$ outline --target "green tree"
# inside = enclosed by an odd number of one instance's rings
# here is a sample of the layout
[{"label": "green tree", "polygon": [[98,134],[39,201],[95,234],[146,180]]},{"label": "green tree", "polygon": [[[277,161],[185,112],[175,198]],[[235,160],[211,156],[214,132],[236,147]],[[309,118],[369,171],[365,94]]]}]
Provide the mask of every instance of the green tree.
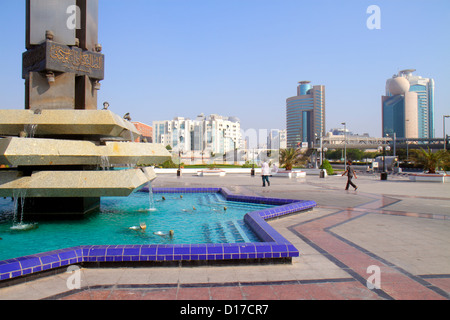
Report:
[{"label": "green tree", "polygon": [[364,151],[357,149],[348,149],[347,152],[347,159],[356,160],[362,160],[364,156]]},{"label": "green tree", "polygon": [[293,167],[300,164],[304,160],[302,155],[299,149],[290,148],[288,149],[284,149],[280,150],[280,165],[286,169],[287,170],[292,170]]},{"label": "green tree", "polygon": [[417,164],[423,166],[425,170],[428,170],[428,173],[436,173],[436,168],[441,167],[444,163],[447,156],[445,151],[441,150],[433,153],[428,147],[428,152],[422,148],[418,150],[411,150],[410,158]]},{"label": "green tree", "polygon": [[328,150],[326,153],[325,157],[328,159],[336,160],[340,160],[343,155],[343,151],[339,150]]},{"label": "green tree", "polygon": [[441,161],[444,163],[442,163],[444,171],[450,171],[450,150],[446,150],[448,151],[444,152],[443,160]]}]

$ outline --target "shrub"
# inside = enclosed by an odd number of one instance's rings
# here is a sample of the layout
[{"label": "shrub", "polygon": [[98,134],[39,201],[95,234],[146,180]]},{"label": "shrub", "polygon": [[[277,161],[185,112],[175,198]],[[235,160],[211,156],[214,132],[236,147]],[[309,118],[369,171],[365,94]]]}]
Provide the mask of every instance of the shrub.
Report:
[{"label": "shrub", "polygon": [[330,163],[327,159],[324,159],[321,167],[320,168],[320,169],[324,169],[326,170],[328,175],[330,175],[334,174],[334,171]]},{"label": "shrub", "polygon": [[171,158],[170,160],[168,160],[161,164],[161,167],[164,168],[178,168],[178,164],[177,166],[172,160]]},{"label": "shrub", "polygon": [[250,161],[246,161],[245,164],[242,165],[242,168],[252,168],[254,165],[256,168],[256,164],[254,164],[254,163]]}]

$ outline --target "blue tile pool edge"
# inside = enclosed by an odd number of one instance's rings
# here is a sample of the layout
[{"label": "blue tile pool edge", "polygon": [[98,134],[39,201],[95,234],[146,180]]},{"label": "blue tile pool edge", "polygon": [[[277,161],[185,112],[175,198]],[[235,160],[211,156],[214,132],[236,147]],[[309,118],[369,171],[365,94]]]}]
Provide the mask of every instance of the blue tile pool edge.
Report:
[{"label": "blue tile pool edge", "polygon": [[[244,220],[256,235],[265,242],[247,243],[195,244],[151,245],[124,245],[80,246],[0,261],[0,281],[8,280],[58,268],[65,267],[75,264],[94,262],[152,262],[175,261],[217,261],[255,259],[271,259],[299,257],[299,251],[287,240],[265,221],[293,213],[314,209],[317,204],[313,201],[284,199],[235,195],[225,188],[153,188],[153,193],[221,193],[227,201],[236,201],[276,205],[275,207],[248,213],[244,216]],[[145,188],[141,192],[149,191]]]}]

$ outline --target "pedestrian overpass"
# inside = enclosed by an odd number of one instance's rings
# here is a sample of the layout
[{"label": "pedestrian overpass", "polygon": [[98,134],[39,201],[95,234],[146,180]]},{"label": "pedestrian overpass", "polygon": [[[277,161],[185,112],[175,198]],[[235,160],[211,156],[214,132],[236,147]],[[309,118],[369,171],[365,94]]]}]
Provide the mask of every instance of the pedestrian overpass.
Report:
[{"label": "pedestrian overpass", "polygon": [[[324,137],[322,141],[323,148],[332,149],[356,149],[367,150],[372,149],[376,150],[378,147],[387,145],[394,146],[398,149],[417,149],[421,148],[425,149],[429,148],[432,150],[437,150],[444,149],[444,138],[416,138],[412,139],[400,138],[396,138],[395,140],[391,137],[380,138],[370,137],[348,136],[335,136],[333,137]],[[449,139],[446,138],[447,150],[450,150]]]}]

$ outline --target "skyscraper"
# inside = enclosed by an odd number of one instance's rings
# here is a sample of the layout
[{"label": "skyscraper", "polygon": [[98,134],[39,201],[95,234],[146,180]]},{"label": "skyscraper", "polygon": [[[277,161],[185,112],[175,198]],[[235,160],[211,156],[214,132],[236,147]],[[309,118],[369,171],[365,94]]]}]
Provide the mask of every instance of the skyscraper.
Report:
[{"label": "skyscraper", "polygon": [[393,78],[388,80],[386,84],[386,94],[388,95],[382,97],[382,126],[383,136],[387,135],[392,136],[396,135],[397,138],[418,138],[418,108],[417,103],[418,101],[416,92],[410,92],[410,83],[406,78],[399,76],[394,76]]},{"label": "skyscraper", "polygon": [[410,83],[410,92],[417,92],[418,98],[418,138],[434,138],[434,90],[435,86],[434,79],[430,78],[424,78],[420,76],[413,75],[412,73],[416,71],[415,69],[407,69],[399,72],[399,76],[400,75],[406,78]]},{"label": "skyscraper", "polygon": [[429,78],[423,78],[419,76],[412,75],[413,69],[401,70],[398,75],[394,75],[393,78],[387,80],[386,87],[386,95],[382,97],[383,127],[383,135],[396,133],[396,137],[413,138],[434,138],[434,80]]},{"label": "skyscraper", "polygon": [[321,85],[312,86],[310,81],[301,81],[297,89],[297,96],[291,97],[286,100],[286,114],[287,144],[287,148],[296,148],[302,146],[312,147],[315,139],[325,135],[325,86]]}]

